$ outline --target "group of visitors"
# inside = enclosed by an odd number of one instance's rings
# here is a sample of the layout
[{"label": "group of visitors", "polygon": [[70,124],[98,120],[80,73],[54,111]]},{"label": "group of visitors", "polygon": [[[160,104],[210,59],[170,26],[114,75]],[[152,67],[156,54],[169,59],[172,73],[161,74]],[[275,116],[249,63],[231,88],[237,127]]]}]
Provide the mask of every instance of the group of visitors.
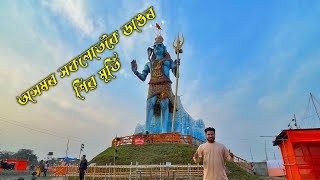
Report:
[{"label": "group of visitors", "polygon": [[44,164],[44,162],[45,161],[41,160],[36,168],[36,171],[31,174],[35,175],[39,177],[43,171],[43,175],[44,177],[47,176],[47,172],[49,168],[49,164],[47,160]]}]

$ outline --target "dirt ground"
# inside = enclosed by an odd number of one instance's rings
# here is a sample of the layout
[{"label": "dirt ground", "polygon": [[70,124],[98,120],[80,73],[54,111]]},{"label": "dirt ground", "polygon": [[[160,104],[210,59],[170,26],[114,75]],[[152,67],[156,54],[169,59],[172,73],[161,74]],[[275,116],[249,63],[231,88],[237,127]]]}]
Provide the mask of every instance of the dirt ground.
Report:
[{"label": "dirt ground", "polygon": [[259,177],[263,180],[286,180],[286,178],[284,177]]},{"label": "dirt ground", "polygon": [[[32,175],[32,171],[0,171],[0,180],[18,180],[19,178],[23,178],[25,180],[31,180],[33,176]],[[42,180],[46,179],[55,180],[59,180],[62,178],[58,179],[60,178],[44,177],[36,177],[37,180]]]}]

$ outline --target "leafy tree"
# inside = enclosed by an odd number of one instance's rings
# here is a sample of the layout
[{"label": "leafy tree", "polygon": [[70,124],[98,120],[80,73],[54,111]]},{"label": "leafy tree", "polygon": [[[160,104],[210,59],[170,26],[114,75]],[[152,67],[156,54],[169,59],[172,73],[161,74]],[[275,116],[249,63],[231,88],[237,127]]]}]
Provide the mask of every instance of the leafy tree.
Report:
[{"label": "leafy tree", "polygon": [[0,152],[0,159],[12,159],[12,158],[14,154],[14,152],[7,151],[4,151]]},{"label": "leafy tree", "polygon": [[28,160],[29,162],[29,164],[33,164],[37,163],[37,157],[33,152],[33,150],[27,149],[21,149],[17,151],[14,155],[15,159],[22,160]]},{"label": "leafy tree", "polygon": [[16,153],[8,151],[4,151],[0,152],[0,159],[11,159],[24,160],[28,160],[28,164],[30,165],[32,164],[36,164],[38,159],[36,155],[33,152],[33,150],[27,149],[21,149],[16,152]]}]

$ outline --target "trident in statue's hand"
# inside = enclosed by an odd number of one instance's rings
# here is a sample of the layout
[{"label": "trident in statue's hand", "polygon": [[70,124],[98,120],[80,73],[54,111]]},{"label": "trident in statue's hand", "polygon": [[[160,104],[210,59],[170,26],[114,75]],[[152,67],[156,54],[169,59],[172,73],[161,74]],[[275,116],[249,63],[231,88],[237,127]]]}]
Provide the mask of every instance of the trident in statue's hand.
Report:
[{"label": "trident in statue's hand", "polygon": [[[177,53],[177,58],[175,62],[176,68],[176,88],[174,102],[174,106],[172,120],[172,132],[174,132],[174,125],[176,110],[176,104],[178,92],[178,85],[179,71],[179,67],[180,63],[179,54],[183,52],[182,49],[181,49],[184,43],[184,38],[182,34],[182,42],[180,41],[180,37],[178,32],[177,40],[176,38],[173,43],[173,48],[174,48],[176,55]],[[176,45],[174,44],[176,41]]]},{"label": "trident in statue's hand", "polygon": [[[177,55],[178,57],[180,52],[181,54],[183,52],[182,49],[181,49],[184,43],[184,38],[182,33],[182,41],[181,43],[179,33],[176,40],[174,40],[173,45],[173,49],[174,47],[175,52]],[[174,45],[174,42],[176,41],[176,45]]]}]

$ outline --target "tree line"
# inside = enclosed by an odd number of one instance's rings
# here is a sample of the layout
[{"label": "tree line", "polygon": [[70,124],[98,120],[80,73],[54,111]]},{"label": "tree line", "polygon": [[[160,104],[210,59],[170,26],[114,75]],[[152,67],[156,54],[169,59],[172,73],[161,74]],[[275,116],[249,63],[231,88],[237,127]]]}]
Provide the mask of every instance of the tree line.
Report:
[{"label": "tree line", "polygon": [[9,159],[24,160],[28,160],[28,164],[36,164],[38,161],[38,157],[34,154],[33,150],[27,149],[21,149],[16,152],[6,151],[0,151],[0,159],[4,160]]}]

